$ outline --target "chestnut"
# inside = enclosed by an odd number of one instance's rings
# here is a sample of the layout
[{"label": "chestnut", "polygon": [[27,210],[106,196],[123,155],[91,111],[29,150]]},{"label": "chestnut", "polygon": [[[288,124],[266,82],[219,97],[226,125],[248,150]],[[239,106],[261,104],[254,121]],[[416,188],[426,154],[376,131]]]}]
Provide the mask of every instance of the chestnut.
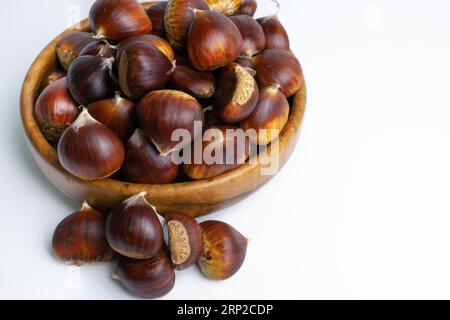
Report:
[{"label": "chestnut", "polygon": [[[190,162],[183,164],[184,173],[192,179],[197,180],[212,178],[240,167],[244,164],[250,155],[250,145],[249,138],[243,131],[231,126],[225,126],[218,124],[214,124],[209,126],[205,132],[201,150],[203,157],[200,162],[196,162],[194,149],[193,145],[189,151],[191,152]],[[187,152],[186,148],[184,151]]]},{"label": "chestnut", "polygon": [[242,0],[205,0],[211,11],[212,10],[221,13],[225,15],[230,16],[235,14],[238,13],[241,8],[242,2]]},{"label": "chestnut", "polygon": [[[195,98],[181,91],[169,90],[161,90],[149,93],[142,99],[138,105],[137,113],[139,122],[142,128],[151,140],[159,152],[164,156],[169,154],[174,151],[180,150],[185,146],[190,144],[201,132],[197,133],[195,129],[197,121],[202,126],[204,122],[204,115],[203,108]],[[180,143],[176,141],[172,141],[172,135],[176,129],[184,129],[189,132],[192,140]]]},{"label": "chestnut", "polygon": [[94,41],[96,42],[92,42],[85,47],[81,51],[79,55],[82,56],[86,55],[91,56],[96,56],[104,58],[110,58],[115,57],[115,47],[104,41]]},{"label": "chestnut", "polygon": [[147,259],[155,256],[162,250],[164,242],[163,231],[159,218],[154,208],[149,204],[145,198],[147,194],[144,192],[127,199],[111,211],[108,217],[106,225],[106,237],[110,246],[117,252],[122,255],[134,259]]},{"label": "chestnut", "polygon": [[170,78],[170,83],[172,87],[179,90],[184,91],[192,95],[197,98],[202,99],[207,99],[212,97],[215,93],[215,78],[211,73],[198,71],[192,68],[180,65],[178,65]]},{"label": "chestnut", "polygon": [[97,0],[91,7],[89,15],[89,20],[91,28],[96,34],[96,38],[100,39],[105,38],[110,41],[116,43],[133,36],[152,33],[152,23],[141,4],[135,0]]},{"label": "chestnut", "polygon": [[249,69],[253,69],[253,63],[251,58],[243,57],[238,57],[235,62],[236,63],[244,67],[245,68]]},{"label": "chestnut", "polygon": [[129,140],[126,147],[126,158],[121,171],[121,175],[125,180],[133,183],[150,184],[170,184],[178,177],[179,167],[173,163],[171,155],[161,156],[153,145],[147,138],[144,132],[137,128],[135,132]]},{"label": "chestnut", "polygon": [[155,299],[166,295],[172,290],[175,284],[175,274],[170,260],[165,252],[161,251],[158,255],[146,260],[135,260],[127,258],[122,258],[119,260],[117,272],[113,277],[119,280],[124,287],[131,293],[139,297],[146,299]]},{"label": "chestnut", "polygon": [[194,218],[185,214],[176,212],[169,212],[164,215],[168,231],[169,239],[169,245],[172,262],[176,270],[184,270],[194,265],[201,255],[203,244],[202,231],[199,225]]},{"label": "chestnut", "polygon": [[239,13],[242,15],[247,15],[252,17],[254,16],[257,9],[257,4],[256,0],[243,0]]},{"label": "chestnut", "polygon": [[93,103],[87,106],[87,108],[91,116],[110,129],[125,143],[130,138],[137,126],[135,110],[136,108],[136,104],[128,99],[122,98],[120,92],[116,92],[115,98],[102,100]]},{"label": "chestnut", "polygon": [[43,81],[41,85],[41,89],[43,90],[51,84],[57,81],[62,78],[66,77],[66,73],[65,73],[61,71],[53,71],[47,75]]},{"label": "chestnut", "polygon": [[262,27],[263,28],[266,40],[265,49],[279,49],[290,50],[290,43],[288,34],[276,15],[273,16],[265,17],[257,20]]},{"label": "chestnut", "polygon": [[56,52],[61,65],[67,71],[69,67],[73,60],[77,58],[84,47],[91,43],[97,41],[90,33],[86,32],[79,31],[75,31],[66,34],[57,42],[56,47]]},{"label": "chestnut", "polygon": [[53,235],[52,244],[54,253],[63,261],[69,264],[73,264],[79,266],[87,263],[106,262],[111,261],[114,255],[114,251],[109,246],[105,237],[105,215],[91,207],[85,202],[80,211],[73,213],[62,221],[56,228]]},{"label": "chestnut", "polygon": [[265,35],[263,30],[260,24],[255,20],[251,17],[246,15],[238,15],[230,17],[230,18],[240,31],[243,40],[243,44],[241,52],[241,56],[245,57],[250,58],[264,50],[265,46]]},{"label": "chestnut", "polygon": [[119,65],[119,83],[122,90],[127,96],[133,100],[139,99],[149,92],[164,88],[169,79],[169,77],[175,68],[174,64],[157,48],[153,45],[142,42],[137,42],[124,49],[121,55]]},{"label": "chestnut", "polygon": [[260,145],[266,145],[271,143],[281,132],[285,126],[288,120],[290,111],[289,102],[281,91],[279,84],[262,89],[260,92],[259,102],[251,115],[241,123],[241,128],[246,131],[253,128],[255,135],[250,137],[252,143]]},{"label": "chestnut", "polygon": [[303,73],[300,63],[293,53],[289,51],[281,49],[267,49],[252,59],[253,64],[256,71],[256,78],[260,87],[267,87],[276,84],[280,85],[281,89],[286,97],[290,97],[299,91],[302,85]]},{"label": "chestnut", "polygon": [[120,43],[117,47],[116,60],[119,65],[120,63],[120,59],[124,50],[129,47],[134,45],[135,43],[142,42],[152,45],[159,49],[170,61],[174,61],[175,55],[173,50],[170,44],[164,39],[158,36],[154,35],[143,35],[139,36],[136,36],[128,39]]},{"label": "chestnut", "polygon": [[214,108],[217,118],[223,122],[228,123],[236,123],[241,121],[248,117],[253,111],[258,100],[259,93],[258,86],[253,76],[249,70],[236,63],[231,63],[223,69],[219,79],[216,94],[214,98]]},{"label": "chestnut", "polygon": [[166,35],[171,45],[178,51],[183,51],[186,47],[189,29],[194,18],[194,13],[192,9],[208,10],[209,8],[207,4],[202,0],[169,0],[165,12],[164,20]]},{"label": "chestnut", "polygon": [[114,58],[104,58],[96,56],[80,56],[71,63],[67,76],[68,87],[74,99],[81,105],[87,105],[93,102],[101,100],[113,96],[114,92],[114,82],[112,73]]},{"label": "chestnut", "polygon": [[124,161],[125,155],[124,147],[120,139],[109,129],[93,118],[85,108],[81,113],[74,123],[68,127],[59,140],[57,151],[59,160],[63,168],[73,175],[84,180],[96,180],[108,177],[112,175],[119,170]]},{"label": "chestnut", "polygon": [[165,13],[168,3],[167,1],[163,1],[149,7],[146,11],[147,14],[152,22],[153,27],[152,34],[156,35],[160,37],[165,38],[166,37],[166,33],[164,23],[164,17]]},{"label": "chestnut", "polygon": [[241,51],[243,42],[239,30],[231,20],[223,14],[207,10],[200,10],[194,9],[194,18],[189,32],[187,48],[190,60],[193,66],[197,69],[203,71],[209,71],[217,69],[226,65],[236,60]]},{"label": "chestnut", "polygon": [[62,78],[51,84],[45,88],[38,98],[35,105],[34,114],[37,123],[41,131],[46,139],[51,142],[58,142],[61,136],[68,126],[76,120],[80,112],[78,106],[69,93],[67,86],[67,78]]},{"label": "chestnut", "polygon": [[243,264],[246,256],[248,241],[244,236],[231,226],[225,223],[217,221],[207,221],[200,224],[203,234],[203,251],[198,263],[199,267],[206,276],[214,280],[224,280],[229,278],[236,274]]}]

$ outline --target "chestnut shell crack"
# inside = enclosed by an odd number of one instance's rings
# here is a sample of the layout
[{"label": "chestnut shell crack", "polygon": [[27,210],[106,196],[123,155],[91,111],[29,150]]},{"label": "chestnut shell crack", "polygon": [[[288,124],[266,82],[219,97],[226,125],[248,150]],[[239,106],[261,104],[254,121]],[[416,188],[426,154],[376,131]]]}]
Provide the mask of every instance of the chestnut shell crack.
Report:
[{"label": "chestnut shell crack", "polygon": [[191,254],[191,246],[190,246],[188,233],[185,227],[181,222],[177,221],[171,221],[167,223],[169,235],[169,240],[171,251],[172,260],[175,265],[179,265],[182,264],[188,260]]}]

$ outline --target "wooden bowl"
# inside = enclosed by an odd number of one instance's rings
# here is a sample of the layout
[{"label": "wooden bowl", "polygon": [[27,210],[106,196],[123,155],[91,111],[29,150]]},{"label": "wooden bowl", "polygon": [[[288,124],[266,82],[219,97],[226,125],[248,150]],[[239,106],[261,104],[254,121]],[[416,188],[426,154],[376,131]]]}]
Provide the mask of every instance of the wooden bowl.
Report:
[{"label": "wooden bowl", "polygon": [[[34,116],[34,105],[40,91],[41,84],[46,75],[54,69],[57,63],[55,48],[57,42],[64,34],[76,30],[72,28],[65,31],[51,42],[38,56],[32,65],[23,84],[21,96],[21,115],[24,128],[31,152],[39,167],[48,179],[62,192],[71,198],[81,202],[86,200],[93,206],[104,210],[108,210],[129,197],[143,191],[147,192],[149,201],[157,207],[160,212],[177,211],[186,213],[195,217],[207,214],[234,204],[243,199],[270,180],[274,176],[266,176],[261,174],[261,169],[274,158],[270,146],[267,153],[259,157],[257,164],[246,164],[235,170],[214,178],[199,181],[187,182],[165,185],[148,185],[128,183],[111,179],[107,179],[96,181],[83,181],[65,171],[59,163],[56,150],[46,140],[39,129]],[[305,111],[306,101],[306,86],[304,82],[302,88],[295,96],[291,108],[289,120],[280,137],[279,152],[279,160],[280,168],[285,164],[296,146]],[[81,22],[81,29],[85,31],[89,30],[88,19]],[[146,8],[153,3],[145,3]]]}]

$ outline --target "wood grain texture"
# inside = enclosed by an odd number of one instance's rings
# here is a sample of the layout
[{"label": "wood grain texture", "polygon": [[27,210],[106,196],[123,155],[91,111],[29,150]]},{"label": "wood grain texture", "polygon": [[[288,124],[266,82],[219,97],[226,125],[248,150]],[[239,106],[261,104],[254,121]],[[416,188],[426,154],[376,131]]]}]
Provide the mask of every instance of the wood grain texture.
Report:
[{"label": "wood grain texture", "polygon": [[[41,52],[32,65],[23,84],[21,96],[21,113],[24,130],[33,156],[39,167],[48,179],[62,192],[70,198],[80,201],[86,200],[94,207],[104,210],[108,210],[124,200],[143,191],[147,192],[148,201],[157,207],[160,212],[176,211],[183,212],[195,217],[207,214],[234,204],[243,199],[269,181],[274,176],[267,176],[261,175],[261,168],[273,158],[270,146],[267,153],[259,157],[257,164],[247,164],[235,170],[214,178],[200,181],[163,185],[148,185],[127,183],[111,179],[107,179],[96,181],[84,181],[71,175],[63,169],[59,163],[56,150],[48,143],[40,131],[34,117],[34,107],[41,85],[47,74],[53,70],[56,64],[55,44],[65,34],[75,29],[68,29],[55,39]],[[301,90],[295,95],[291,109],[289,120],[280,137],[279,153],[280,169],[285,164],[292,153],[297,143],[305,112],[306,102],[306,86],[304,80]],[[84,20],[80,25],[83,30],[89,30],[88,21]],[[146,7],[152,5],[147,2]]]}]

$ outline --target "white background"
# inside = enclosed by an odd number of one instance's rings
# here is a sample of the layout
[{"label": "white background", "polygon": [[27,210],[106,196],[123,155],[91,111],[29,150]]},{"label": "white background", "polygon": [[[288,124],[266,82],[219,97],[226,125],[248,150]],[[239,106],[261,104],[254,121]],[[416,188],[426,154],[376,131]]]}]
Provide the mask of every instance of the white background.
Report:
[{"label": "white background", "polygon": [[[446,0],[282,0],[280,16],[291,36],[292,48],[302,61],[309,89],[308,108],[302,135],[297,148],[289,163],[272,182],[240,204],[209,217],[231,223],[251,239],[247,260],[242,270],[233,279],[223,282],[213,282],[204,278],[196,268],[177,275],[177,284],[168,299],[231,299],[400,298],[450,298],[450,3]],[[133,298],[111,279],[112,265],[90,266],[80,269],[67,267],[52,256],[50,242],[53,229],[62,218],[79,208],[79,204],[66,199],[48,183],[35,165],[27,149],[19,118],[19,93],[24,76],[33,59],[45,45],[67,25],[70,5],[79,5],[82,17],[87,15],[92,0],[16,0],[4,2],[0,14],[0,28],[3,32],[0,54],[0,126],[1,217],[0,228],[0,298],[115,299]],[[260,0],[259,16],[274,12],[269,0]]]}]

